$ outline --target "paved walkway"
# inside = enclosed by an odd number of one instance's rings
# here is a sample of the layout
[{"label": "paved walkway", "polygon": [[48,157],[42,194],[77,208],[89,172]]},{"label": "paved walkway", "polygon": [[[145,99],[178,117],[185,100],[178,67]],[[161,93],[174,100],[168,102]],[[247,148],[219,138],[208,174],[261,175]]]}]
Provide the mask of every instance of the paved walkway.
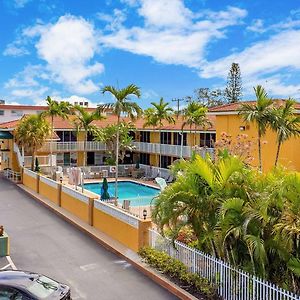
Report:
[{"label": "paved walkway", "polygon": [[129,264],[114,254],[108,251],[73,226],[63,220],[43,206],[32,199],[10,182],[0,177],[0,221],[4,226],[11,238],[11,256],[17,268],[43,273],[58,280],[66,283],[71,286],[73,299],[152,299],[176,299],[175,297],[143,275],[137,271]]}]

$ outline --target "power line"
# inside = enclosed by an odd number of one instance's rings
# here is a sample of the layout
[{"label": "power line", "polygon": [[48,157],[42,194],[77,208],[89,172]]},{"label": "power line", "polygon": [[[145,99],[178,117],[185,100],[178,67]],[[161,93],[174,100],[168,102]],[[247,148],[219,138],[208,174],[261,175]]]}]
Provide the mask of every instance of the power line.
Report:
[{"label": "power line", "polygon": [[180,111],[180,102],[186,100],[183,98],[176,98],[172,99],[172,102],[177,102],[177,119],[178,119]]}]

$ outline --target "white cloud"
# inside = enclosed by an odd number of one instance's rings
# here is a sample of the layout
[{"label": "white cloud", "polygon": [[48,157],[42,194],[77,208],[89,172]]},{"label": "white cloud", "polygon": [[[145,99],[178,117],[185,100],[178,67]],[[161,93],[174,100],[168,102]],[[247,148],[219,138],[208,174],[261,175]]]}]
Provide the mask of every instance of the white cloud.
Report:
[{"label": "white cloud", "polygon": [[193,14],[189,9],[185,7],[183,1],[179,0],[175,0],[171,1],[167,0],[141,0],[141,6],[138,10],[139,15],[143,17],[147,26],[164,27],[174,27],[176,26],[181,27],[185,27],[191,24],[190,20],[193,16]]},{"label": "white cloud", "polygon": [[12,56],[17,57],[27,55],[29,54],[29,51],[23,46],[18,46],[18,45],[14,43],[9,43],[11,44],[8,44],[3,52],[3,55],[6,56]]},{"label": "white cloud", "polygon": [[98,19],[107,23],[108,23],[105,27],[104,29],[106,30],[113,31],[120,29],[126,18],[127,17],[124,11],[118,9],[114,9],[112,15],[103,13],[101,12],[97,13],[97,17]]},{"label": "white cloud", "polygon": [[32,0],[13,0],[13,4],[15,8],[23,8],[27,3],[31,1]]},{"label": "white cloud", "polygon": [[283,68],[300,69],[300,30],[291,30],[289,31],[285,31],[274,35],[267,40],[259,42],[247,48],[239,53],[234,53],[228,56],[215,61],[207,62],[200,73],[201,77],[207,78],[218,77],[225,78],[232,62],[240,63],[242,74],[246,76],[255,76],[272,73],[278,71]]},{"label": "white cloud", "polygon": [[300,84],[293,84],[288,82],[288,77],[281,74],[277,74],[272,76],[252,77],[247,78],[243,85],[244,89],[244,93],[248,95],[254,95],[253,87],[257,85],[263,85],[266,90],[271,97],[277,97],[286,98],[290,97],[295,98],[299,98],[300,92]]},{"label": "white cloud", "polygon": [[18,73],[12,78],[7,81],[4,86],[7,89],[30,88],[37,87],[41,84],[40,83],[37,78],[40,78],[47,79],[47,75],[44,71],[42,66],[40,65],[29,65],[24,68],[24,70]]},{"label": "white cloud", "polygon": [[[97,34],[92,24],[81,18],[67,15],[59,18],[56,23],[44,24],[38,21],[36,25],[23,30],[22,35],[11,45],[18,45],[22,50],[22,43],[35,42],[35,46],[37,50],[38,57],[43,60],[46,64],[33,65],[29,65],[5,83],[5,88],[10,90],[12,97],[25,97],[35,101],[44,97],[43,92],[49,91],[48,86],[54,83],[58,83],[72,93],[87,95],[99,90],[101,88],[91,78],[98,75],[104,71],[104,65],[98,62],[91,62],[95,54],[98,50]],[[12,55],[14,50],[16,56],[20,50],[12,49],[7,51]],[[37,89],[33,93],[33,87]]]},{"label": "white cloud", "polygon": [[250,31],[258,33],[262,33],[266,31],[266,29],[264,25],[264,21],[261,19],[255,19],[249,27],[248,25],[246,29]]},{"label": "white cloud", "polygon": [[172,1],[163,0],[139,0],[137,10],[139,14],[145,21],[145,26],[128,28],[123,27],[116,31],[101,37],[101,41],[106,47],[117,48],[137,54],[149,56],[161,63],[174,64],[180,64],[192,67],[199,67],[204,59],[206,47],[211,41],[225,37],[225,29],[229,26],[239,24],[242,18],[246,16],[247,12],[241,9],[233,7],[229,7],[225,10],[216,12],[206,10],[196,14],[192,12],[185,6],[183,1],[176,0]]},{"label": "white cloud", "polygon": [[40,32],[40,38],[36,45],[39,57],[47,62],[47,69],[51,72],[53,80],[68,87],[68,89],[81,94],[88,94],[97,91],[99,88],[89,77],[101,74],[104,70],[104,66],[100,63],[91,64],[90,62],[97,50],[97,42],[95,30],[91,24],[82,18],[67,15],[62,17],[54,24],[46,25],[47,30]]}]

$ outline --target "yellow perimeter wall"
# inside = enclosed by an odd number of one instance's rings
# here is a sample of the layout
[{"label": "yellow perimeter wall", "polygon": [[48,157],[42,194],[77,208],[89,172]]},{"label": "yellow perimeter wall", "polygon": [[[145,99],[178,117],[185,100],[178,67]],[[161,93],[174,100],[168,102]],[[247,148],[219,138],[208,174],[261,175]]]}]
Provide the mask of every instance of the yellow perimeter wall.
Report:
[{"label": "yellow perimeter wall", "polygon": [[27,174],[23,173],[23,184],[27,187],[28,187],[33,190],[36,191],[37,191],[37,179],[36,179],[32,177]]},{"label": "yellow perimeter wall", "polygon": [[61,195],[61,206],[78,217],[82,220],[88,223],[89,221],[89,209],[88,204],[87,204],[83,202],[64,192],[62,192]]},{"label": "yellow perimeter wall", "polygon": [[[61,188],[59,183],[56,188],[48,183],[41,181],[39,176],[37,180],[25,173],[23,175],[23,184],[33,190],[38,192],[56,204],[59,205],[85,222],[93,226],[134,251],[138,251],[143,246],[148,245],[149,237],[149,230],[152,224],[150,220],[142,220],[134,217],[121,210],[106,204],[108,208],[114,214],[119,216],[119,218],[104,212],[94,206],[95,197],[92,195],[84,195],[74,190],[64,186]],[[126,221],[128,218],[134,222],[134,226],[130,225]],[[123,217],[125,221],[121,221]]]},{"label": "yellow perimeter wall", "polygon": [[[216,120],[216,139],[219,140],[221,138],[221,134],[224,132],[232,136],[233,142],[238,134],[247,134],[249,139],[255,143],[253,148],[253,152],[252,154],[254,158],[253,166],[258,166],[258,158],[257,135],[257,128],[254,123],[248,124],[244,123],[239,115],[217,115]],[[279,160],[279,164],[289,168],[289,169],[294,170],[300,171],[300,138],[292,138],[283,144],[281,148]],[[265,136],[262,137],[262,152],[263,170],[266,171],[271,169],[274,165],[276,154],[277,146],[276,137],[276,133],[270,130],[268,130]],[[245,131],[240,131],[240,126],[245,126]]]},{"label": "yellow perimeter wall", "polygon": [[139,238],[139,230],[130,225],[125,223],[118,219],[94,207],[93,212],[94,227],[112,237],[121,243],[134,251],[138,251],[140,247]]},{"label": "yellow perimeter wall", "polygon": [[39,192],[41,195],[46,197],[53,202],[58,205],[59,203],[59,196],[58,192],[59,192],[57,188],[50,186],[47,184],[41,181],[39,181]]}]

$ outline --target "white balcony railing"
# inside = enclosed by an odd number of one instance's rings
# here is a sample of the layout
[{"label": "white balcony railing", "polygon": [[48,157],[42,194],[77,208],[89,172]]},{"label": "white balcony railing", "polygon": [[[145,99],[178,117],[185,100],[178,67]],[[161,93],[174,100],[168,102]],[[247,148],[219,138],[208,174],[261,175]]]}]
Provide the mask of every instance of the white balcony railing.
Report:
[{"label": "white balcony railing", "polygon": [[67,152],[88,151],[102,151],[106,150],[106,145],[100,142],[92,141],[85,142],[83,141],[79,141],[77,142],[48,142],[43,145],[44,146],[37,151],[41,152],[45,152],[50,153],[52,148],[52,152]]},{"label": "white balcony railing", "polygon": [[[100,142],[92,141],[85,142],[81,141],[77,142],[49,142],[45,143],[43,147],[39,149],[40,154],[42,152],[50,153],[52,148],[52,153],[63,152],[91,151],[103,151],[107,150],[106,145]],[[157,154],[161,153],[161,155],[174,156],[181,157],[182,152],[182,156],[187,158],[190,157],[192,152],[194,148],[189,146],[173,145],[168,144],[150,143],[138,142],[134,142],[135,152],[139,152]],[[214,150],[213,148],[200,148],[196,151],[203,156],[207,153],[213,156]]]},{"label": "white balcony railing", "polygon": [[[196,150],[194,148],[189,146],[173,145],[168,144],[150,143],[138,142],[134,142],[135,148],[136,146],[135,151],[139,152],[150,153],[158,154],[161,153],[161,155],[176,156],[181,157],[181,152],[183,157],[191,157],[192,150]],[[197,153],[202,154],[200,155],[205,156],[207,152],[208,153],[212,156],[213,156],[214,150],[213,148],[199,148],[198,150],[197,148]]]}]

